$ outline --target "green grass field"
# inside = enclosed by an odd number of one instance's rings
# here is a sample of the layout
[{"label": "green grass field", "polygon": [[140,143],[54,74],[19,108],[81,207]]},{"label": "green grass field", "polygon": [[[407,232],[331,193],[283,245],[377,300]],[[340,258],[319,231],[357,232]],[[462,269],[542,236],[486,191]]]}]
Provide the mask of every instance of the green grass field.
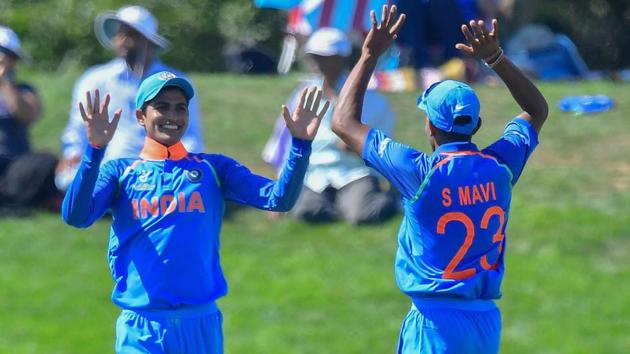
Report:
[{"label": "green grass field", "polygon": [[[626,353],[630,351],[630,159],[630,85],[598,82],[543,84],[542,89],[550,104],[551,113],[540,143],[514,192],[508,236],[504,297],[498,302],[503,314],[502,353]],[[225,316],[224,328],[226,353],[394,353],[400,324],[411,303],[398,290],[394,281],[393,264],[399,218],[383,225],[357,228],[342,224],[310,226],[284,220],[269,222],[261,211],[245,210],[224,224],[222,235],[222,261],[230,287],[229,295],[218,302]],[[112,284],[106,261],[109,222],[103,221],[84,231],[65,226],[58,215],[39,214],[28,219],[0,219],[0,353],[112,353],[115,321],[119,311],[109,300]],[[272,175],[258,157],[283,101],[296,83],[297,77],[240,77],[220,75],[193,75],[201,101],[207,150],[229,154],[262,174]],[[45,115],[31,134],[37,148],[58,151],[58,138],[66,122],[72,85],[78,74],[34,73],[24,76],[39,87],[45,103]],[[508,118],[519,110],[503,87],[479,87],[484,125],[475,141],[484,146],[498,136]],[[400,140],[426,150],[428,146],[422,132],[422,121],[415,107],[416,93],[389,95],[399,118],[395,134]],[[608,113],[577,118],[556,109],[557,101],[565,95],[606,93],[616,99],[617,107]]]}]

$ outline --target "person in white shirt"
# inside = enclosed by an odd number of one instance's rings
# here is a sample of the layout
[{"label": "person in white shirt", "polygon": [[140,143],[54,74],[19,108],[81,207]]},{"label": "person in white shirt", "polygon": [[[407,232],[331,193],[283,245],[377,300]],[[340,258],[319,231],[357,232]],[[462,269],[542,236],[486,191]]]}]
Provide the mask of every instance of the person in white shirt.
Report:
[{"label": "person in white shirt", "polygon": [[[180,72],[167,66],[158,59],[158,55],[168,50],[171,46],[170,42],[158,33],[158,22],[148,10],[140,6],[124,6],[116,12],[106,12],[98,16],[95,22],[96,37],[103,46],[114,51],[117,57],[107,63],[89,68],[77,81],[74,87],[69,120],[61,138],[62,157],[56,171],[55,183],[60,190],[66,190],[76,174],[81,155],[88,143],[86,131],[78,109],[78,102],[85,97],[85,92],[97,90],[103,93],[112,93],[111,106],[123,109],[117,133],[109,145],[104,161],[118,158],[137,157],[142,149],[145,135],[144,129],[136,122],[134,102],[138,87],[144,78],[161,71],[170,71],[181,77],[186,77]],[[181,141],[189,152],[202,152],[203,144],[197,99],[193,98],[189,104],[190,120],[188,129]]]},{"label": "person in white shirt", "polygon": [[[380,175],[365,165],[361,159],[348,150],[346,145],[330,130],[335,101],[347,77],[347,58],[351,55],[352,46],[345,33],[335,28],[321,28],[310,36],[303,50],[314,61],[317,73],[312,77],[300,84],[292,94],[286,104],[289,109],[293,109],[297,104],[301,90],[305,87],[315,85],[322,87],[324,97],[331,102],[331,108],[323,119],[316,137],[313,142],[310,162],[305,178],[304,187],[295,207],[291,213],[294,218],[308,222],[327,222],[345,220],[356,225],[383,221],[394,215],[397,211],[398,198],[392,193],[381,188]],[[391,133],[396,119],[395,115],[385,97],[374,90],[368,90],[363,111],[362,121],[371,126]],[[275,128],[262,153],[263,159],[279,172],[290,146],[290,135],[281,116],[276,124]]]}]

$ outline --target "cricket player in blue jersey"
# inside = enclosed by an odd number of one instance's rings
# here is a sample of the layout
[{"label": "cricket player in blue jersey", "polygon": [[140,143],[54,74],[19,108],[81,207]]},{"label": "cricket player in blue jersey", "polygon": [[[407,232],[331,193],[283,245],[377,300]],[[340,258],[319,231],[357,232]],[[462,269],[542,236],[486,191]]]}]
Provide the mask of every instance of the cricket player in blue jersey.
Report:
[{"label": "cricket player in blue jersey", "polygon": [[279,179],[275,182],[253,173],[235,160],[220,154],[187,153],[181,141],[188,124],[188,105],[195,92],[189,82],[169,72],[159,72],[141,82],[136,99],[136,117],[148,135],[139,158],[116,159],[101,165],[107,145],[111,141],[121,114],[118,108],[110,122],[108,113],[109,93],[101,106],[99,92],[86,92],[86,104],[79,103],[79,109],[86,126],[90,144],[83,155],[79,171],[63,201],[62,216],[69,225],[86,228],[110,209],[113,219],[110,234],[108,261],[115,284],[112,296],[113,302],[123,309],[117,321],[115,349],[117,353],[223,353],[222,316],[214,301],[227,294],[227,285],[219,262],[220,234],[225,200],[231,200],[262,209],[285,212],[293,206],[302,188],[311,150],[311,142],[329,105],[327,101],[318,114],[322,92],[315,87],[304,89],[293,115],[283,105],[283,115],[293,138],[291,152]]},{"label": "cricket player in blue jersey", "polygon": [[504,272],[505,230],[508,219],[512,188],[517,181],[528,158],[538,143],[538,134],[548,114],[548,106],[542,94],[505,55],[499,45],[497,21],[492,20],[492,31],[488,31],[483,21],[470,21],[470,27],[463,25],[462,31],[469,45],[459,43],[456,47],[465,53],[482,60],[497,73],[523,111],[508,122],[501,137],[482,151],[470,139],[480,126],[480,103],[472,88],[462,82],[444,81],[429,87],[418,100],[418,107],[426,113],[425,132],[434,151],[427,154],[393,140],[377,129],[371,129],[360,122],[364,94],[379,57],[392,43],[404,21],[404,15],[397,16],[396,7],[383,8],[380,25],[372,12],[372,27],[363,45],[361,56],[342,89],[333,118],[333,131],[371,166],[387,178],[399,191],[403,200],[404,215],[398,236],[398,247],[395,263],[396,280],[400,289],[411,298],[412,306],[402,325],[397,353],[498,353],[501,328],[500,313],[494,301],[501,296],[500,288]]}]

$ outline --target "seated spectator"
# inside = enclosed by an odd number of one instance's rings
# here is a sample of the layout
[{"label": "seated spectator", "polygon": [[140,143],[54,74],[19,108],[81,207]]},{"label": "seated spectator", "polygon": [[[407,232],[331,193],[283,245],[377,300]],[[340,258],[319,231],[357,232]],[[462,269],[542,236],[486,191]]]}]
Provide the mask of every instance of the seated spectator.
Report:
[{"label": "seated spectator", "polygon": [[[315,85],[322,87],[324,97],[333,104],[323,119],[317,135],[313,142],[310,162],[305,178],[304,187],[295,207],[291,213],[296,219],[308,222],[325,222],[345,220],[353,224],[363,224],[383,221],[396,213],[398,200],[393,194],[382,189],[378,174],[366,166],[361,159],[353,154],[331,130],[331,122],[334,103],[347,77],[347,59],[351,52],[351,43],[342,31],[332,28],[322,28],[315,32],[306,43],[304,49],[308,57],[314,61],[316,74],[297,88],[286,103],[290,111],[297,105],[299,94],[304,87]],[[368,90],[362,121],[369,125],[391,133],[395,120],[395,116],[389,104],[385,98],[373,90]],[[263,152],[263,159],[279,171],[288,151],[290,135],[281,116],[277,122],[274,132]]]},{"label": "seated spectator", "polygon": [[46,206],[59,206],[60,196],[54,185],[54,171],[57,159],[54,155],[43,153],[32,153],[27,131],[33,123],[39,119],[42,110],[40,98],[33,87],[16,79],[16,71],[18,63],[26,57],[19,39],[15,33],[8,27],[0,26],[0,215],[13,215],[26,213],[31,207]]},{"label": "seated spectator", "polygon": [[[85,99],[85,92],[98,89],[102,94],[113,93],[110,105],[114,107],[122,107],[123,111],[118,128],[118,132],[109,145],[105,157],[105,161],[117,158],[138,157],[144,143],[145,131],[137,122],[134,112],[134,101],[138,87],[143,79],[157,72],[170,71],[181,77],[185,76],[161,62],[157,56],[170,48],[170,42],[158,33],[158,22],[148,10],[139,6],[124,6],[116,12],[105,12],[96,19],[95,30],[97,38],[104,47],[115,52],[116,58],[107,63],[89,68],[75,83],[69,120],[61,138],[62,148],[62,159],[57,169],[56,183],[59,189],[66,190],[76,174],[81,155],[87,145],[88,141],[84,124],[78,109],[78,102]],[[190,119],[188,129],[182,140],[187,150],[193,152],[202,151],[203,147],[198,109],[197,98],[193,98],[189,104]]]}]

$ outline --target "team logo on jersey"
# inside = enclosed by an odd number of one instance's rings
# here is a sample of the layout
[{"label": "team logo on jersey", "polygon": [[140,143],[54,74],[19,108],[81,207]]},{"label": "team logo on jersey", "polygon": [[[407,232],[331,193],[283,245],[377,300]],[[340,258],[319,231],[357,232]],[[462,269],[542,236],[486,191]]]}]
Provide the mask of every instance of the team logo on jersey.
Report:
[{"label": "team logo on jersey", "polygon": [[141,172],[140,176],[138,178],[138,183],[132,186],[133,189],[137,191],[151,191],[155,189],[155,184],[147,182],[151,173],[151,171],[147,170]]},{"label": "team logo on jersey", "polygon": [[138,179],[141,182],[147,182],[148,178],[151,173],[151,171],[147,170],[143,171],[142,170],[141,174]]},{"label": "team logo on jersey", "polygon": [[191,182],[198,182],[202,179],[203,175],[201,170],[197,169],[193,169],[186,171],[186,175],[187,179]]}]

